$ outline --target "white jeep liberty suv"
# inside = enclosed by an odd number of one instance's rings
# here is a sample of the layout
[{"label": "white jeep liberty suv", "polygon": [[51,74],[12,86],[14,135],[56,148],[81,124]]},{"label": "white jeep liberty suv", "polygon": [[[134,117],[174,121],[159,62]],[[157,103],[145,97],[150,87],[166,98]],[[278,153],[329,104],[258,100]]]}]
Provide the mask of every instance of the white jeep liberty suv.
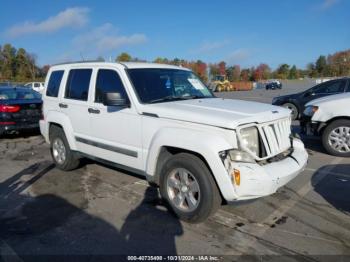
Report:
[{"label": "white jeep liberty suv", "polygon": [[67,171],[78,167],[80,157],[86,157],[105,162],[145,176],[150,183],[158,185],[162,196],[180,219],[193,223],[202,221],[215,212],[221,203],[231,203],[236,201],[252,199],[272,194],[299,174],[304,168],[307,162],[308,156],[302,142],[291,135],[291,119],[289,110],[271,105],[253,102],[216,98],[193,72],[185,68],[175,66],[146,63],[122,63],[84,62],[51,66],[47,76],[43,96],[43,118],[40,122],[41,133],[50,144],[52,156],[57,167]]}]

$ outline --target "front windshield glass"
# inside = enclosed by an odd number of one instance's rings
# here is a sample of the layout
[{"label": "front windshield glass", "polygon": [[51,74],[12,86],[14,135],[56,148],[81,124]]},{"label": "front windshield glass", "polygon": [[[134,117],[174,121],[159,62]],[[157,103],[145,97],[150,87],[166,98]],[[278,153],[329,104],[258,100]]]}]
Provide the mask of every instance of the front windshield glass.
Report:
[{"label": "front windshield glass", "polygon": [[129,75],[139,98],[142,103],[158,103],[168,101],[202,98],[210,98],[214,97],[207,87],[206,87],[196,75],[190,71],[175,69],[128,69]]}]

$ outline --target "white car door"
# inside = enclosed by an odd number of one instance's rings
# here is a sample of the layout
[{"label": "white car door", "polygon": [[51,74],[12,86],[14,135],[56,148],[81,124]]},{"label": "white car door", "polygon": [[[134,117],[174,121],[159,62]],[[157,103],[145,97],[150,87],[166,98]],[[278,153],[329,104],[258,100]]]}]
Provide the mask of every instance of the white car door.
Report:
[{"label": "white car door", "polygon": [[77,149],[82,152],[89,153],[89,147],[84,143],[79,142],[79,138],[89,139],[91,135],[89,120],[88,103],[88,99],[91,82],[91,78],[93,70],[92,68],[74,68],[69,70],[65,88],[59,103],[59,107],[61,112],[67,115],[73,130],[74,137],[77,142]]},{"label": "white car door", "polygon": [[100,68],[94,72],[93,80],[94,84],[94,92],[92,92],[91,102],[89,107],[90,123],[90,127],[93,139],[85,142],[93,146],[95,155],[103,159],[139,170],[143,170],[142,161],[142,138],[141,117],[137,112],[135,108],[132,104],[128,107],[106,106],[102,105],[103,94],[117,92],[129,100],[125,86],[125,82],[123,82],[121,75],[116,68],[106,66],[105,68]]}]

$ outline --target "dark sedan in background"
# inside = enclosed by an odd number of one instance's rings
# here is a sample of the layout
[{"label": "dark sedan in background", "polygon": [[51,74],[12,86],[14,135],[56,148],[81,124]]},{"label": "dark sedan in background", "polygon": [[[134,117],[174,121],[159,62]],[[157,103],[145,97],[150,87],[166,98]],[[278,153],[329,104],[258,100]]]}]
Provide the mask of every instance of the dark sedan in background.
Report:
[{"label": "dark sedan in background", "polygon": [[42,103],[41,95],[37,92],[33,90],[27,88],[21,87],[0,87],[0,136],[4,134],[10,134],[17,133],[21,131],[27,131],[38,130],[39,126],[39,121],[41,117],[41,113]]},{"label": "dark sedan in background", "polygon": [[299,119],[305,108],[305,104],[312,100],[322,97],[341,93],[346,92],[350,92],[350,78],[342,78],[340,79],[330,80],[317,85],[305,91],[299,93],[282,96],[277,97],[273,98],[272,103],[274,105],[282,106],[288,108],[292,111],[292,116],[293,120]]}]

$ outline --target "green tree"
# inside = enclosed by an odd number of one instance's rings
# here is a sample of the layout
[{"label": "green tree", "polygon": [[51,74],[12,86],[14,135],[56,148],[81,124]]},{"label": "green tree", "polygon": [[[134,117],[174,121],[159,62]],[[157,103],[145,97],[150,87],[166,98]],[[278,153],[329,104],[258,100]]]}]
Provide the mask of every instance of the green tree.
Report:
[{"label": "green tree", "polygon": [[299,78],[299,73],[295,65],[293,65],[289,72],[289,77],[287,78],[291,79],[295,79]]},{"label": "green tree", "polygon": [[16,80],[20,80],[19,81],[31,78],[31,66],[32,66],[28,60],[28,55],[25,50],[26,49],[20,48],[19,48],[16,54],[15,60],[16,68]]},{"label": "green tree", "polygon": [[250,80],[252,76],[251,71],[251,70],[247,68],[248,69],[242,69],[240,76],[240,77],[242,81],[246,81]]},{"label": "green tree", "polygon": [[119,54],[116,59],[117,62],[128,62],[132,60],[132,58],[128,53],[124,52],[120,54]]},{"label": "green tree", "polygon": [[3,62],[2,69],[2,77],[6,79],[12,79],[15,77],[16,71],[16,49],[10,44],[5,44],[2,49]]},{"label": "green tree", "polygon": [[289,70],[290,66],[287,64],[281,64],[277,69],[275,74],[276,78],[285,79],[289,76]]},{"label": "green tree", "polygon": [[317,77],[318,74],[317,73],[316,67],[314,63],[309,63],[307,66],[307,72],[308,76],[312,78],[313,77]]},{"label": "green tree", "polygon": [[152,62],[156,63],[163,64],[169,64],[169,60],[167,58],[158,57]]},{"label": "green tree", "polygon": [[316,69],[316,70],[320,76],[324,76],[327,69],[327,61],[325,56],[321,55],[317,60],[315,65]]}]

